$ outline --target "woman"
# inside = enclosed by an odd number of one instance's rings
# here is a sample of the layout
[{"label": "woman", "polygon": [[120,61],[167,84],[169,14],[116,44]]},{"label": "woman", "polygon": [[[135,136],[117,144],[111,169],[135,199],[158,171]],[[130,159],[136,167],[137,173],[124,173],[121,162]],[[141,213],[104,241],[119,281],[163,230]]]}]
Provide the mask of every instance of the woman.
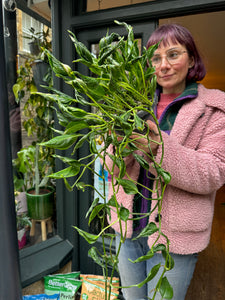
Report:
[{"label": "woman", "polygon": [[[175,263],[174,268],[165,274],[174,290],[174,295],[173,299],[178,300],[184,299],[194,271],[197,259],[197,253],[206,248],[209,242],[213,216],[213,210],[216,191],[225,183],[225,93],[218,90],[207,89],[196,82],[203,79],[205,75],[205,68],[192,36],[186,28],[175,24],[167,24],[159,27],[151,36],[146,47],[161,42],[152,59],[152,64],[155,68],[158,86],[158,101],[155,112],[161,128],[164,145],[164,155],[162,167],[171,174],[171,182],[166,188],[163,201],[161,216],[162,232],[170,239],[170,251]],[[134,260],[146,254],[154,241],[153,236],[132,241],[132,237],[136,236],[141,230],[140,223],[137,227],[131,220],[128,224],[128,231],[127,238],[121,249],[119,259],[119,270],[123,287],[142,282],[153,266],[162,262],[161,253],[156,255],[148,261],[135,264],[129,263],[128,258]],[[141,288],[130,288],[122,290],[126,300],[146,299],[152,296],[151,292],[159,279],[156,278]],[[133,157],[129,156],[126,160],[127,171],[133,180],[143,180],[143,171]],[[132,212],[136,211],[136,198],[120,189],[118,195],[118,202],[122,204]],[[151,132],[151,139],[159,141],[156,125],[152,121],[147,121]],[[158,162],[160,161],[162,148],[156,143],[152,143],[152,150]],[[149,222],[157,222],[159,218],[156,210],[151,215]],[[149,172],[156,175],[153,167],[149,161]],[[142,139],[143,146],[140,148],[145,148],[146,140]],[[114,228],[119,231],[117,223]],[[107,163],[111,163],[109,157]]]}]

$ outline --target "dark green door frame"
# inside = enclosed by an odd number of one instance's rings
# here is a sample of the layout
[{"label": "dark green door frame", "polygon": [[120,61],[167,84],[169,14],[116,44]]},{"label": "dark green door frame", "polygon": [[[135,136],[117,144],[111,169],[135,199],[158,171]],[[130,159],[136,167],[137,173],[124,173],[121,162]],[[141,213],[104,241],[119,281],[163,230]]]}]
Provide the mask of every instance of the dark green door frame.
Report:
[{"label": "dark green door frame", "polygon": [[[59,1],[61,0],[55,0],[52,2],[53,16],[52,26],[53,30],[54,52],[57,57],[65,63],[70,65],[74,68],[71,63],[74,59],[75,55],[72,44],[67,33],[67,29],[72,30],[88,47],[92,43],[98,41],[101,36],[105,35],[107,28],[111,30],[119,30],[114,23],[115,18],[120,21],[124,21],[134,26],[134,32],[143,39],[143,44],[145,44],[151,32],[157,24],[159,19],[171,17],[225,10],[225,1],[218,0],[214,1],[204,0],[168,0],[170,1],[161,0],[135,5],[105,10],[87,13],[81,11],[84,4],[84,0],[75,1],[69,0]],[[67,191],[63,183],[57,183],[57,184],[57,197],[65,199],[62,203],[58,203],[58,220],[61,220],[59,230],[60,234],[67,238],[74,245],[73,256],[73,269],[85,272],[95,272],[96,270],[92,262],[88,259],[87,252],[88,248],[72,228],[72,224],[87,230],[87,222],[84,217],[88,207],[92,200],[90,191],[84,193],[76,191],[71,193]],[[60,81],[56,79],[56,87],[69,94],[72,95],[73,91],[66,86]],[[59,169],[62,166],[58,164]],[[86,180],[92,180],[87,177]],[[87,72],[83,68],[82,71]]]}]

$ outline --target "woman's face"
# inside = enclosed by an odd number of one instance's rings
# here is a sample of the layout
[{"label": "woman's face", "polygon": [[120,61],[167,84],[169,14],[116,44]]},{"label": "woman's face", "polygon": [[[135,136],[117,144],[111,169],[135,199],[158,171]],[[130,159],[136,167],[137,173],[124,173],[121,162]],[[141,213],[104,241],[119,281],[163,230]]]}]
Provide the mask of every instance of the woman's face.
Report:
[{"label": "woman's face", "polygon": [[186,47],[178,43],[174,43],[170,41],[166,46],[161,43],[157,50],[156,50],[152,59],[152,63],[156,70],[155,73],[157,77],[157,82],[162,88],[163,94],[182,93],[186,86],[186,78],[189,68],[193,67],[194,63],[193,57],[189,57]]}]

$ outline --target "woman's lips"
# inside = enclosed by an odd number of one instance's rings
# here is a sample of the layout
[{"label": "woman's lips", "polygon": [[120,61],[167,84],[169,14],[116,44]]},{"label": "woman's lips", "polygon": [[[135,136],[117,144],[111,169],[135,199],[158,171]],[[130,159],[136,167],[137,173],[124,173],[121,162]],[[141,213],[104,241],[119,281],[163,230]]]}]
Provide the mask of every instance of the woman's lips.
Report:
[{"label": "woman's lips", "polygon": [[170,74],[172,75],[167,75],[161,76],[161,79],[168,79],[172,77],[174,75]]}]

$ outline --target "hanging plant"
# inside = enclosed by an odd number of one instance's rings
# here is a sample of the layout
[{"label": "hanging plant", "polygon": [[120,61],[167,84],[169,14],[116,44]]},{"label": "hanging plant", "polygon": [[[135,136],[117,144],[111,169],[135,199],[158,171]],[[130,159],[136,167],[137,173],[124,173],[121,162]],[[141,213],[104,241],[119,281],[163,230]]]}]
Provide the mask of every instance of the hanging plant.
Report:
[{"label": "hanging plant", "polygon": [[[120,230],[121,244],[126,237],[127,221],[132,220],[139,220],[145,217],[149,217],[153,210],[158,210],[159,216],[161,211],[164,191],[166,186],[170,180],[170,174],[162,169],[163,153],[160,162],[157,163],[151,149],[150,144],[155,142],[150,138],[149,128],[144,115],[154,120],[160,135],[160,144],[163,150],[163,142],[158,122],[153,111],[154,98],[156,87],[156,77],[154,73],[154,69],[151,65],[151,58],[158,44],[146,49],[140,54],[138,46],[138,41],[134,39],[133,28],[128,24],[115,21],[118,25],[126,26],[127,34],[126,38],[121,36],[116,33],[108,34],[99,41],[99,54],[96,58],[76,37],[73,33],[69,32],[79,58],[74,62],[83,64],[88,67],[91,75],[87,76],[72,69],[58,60],[47,50],[44,51],[48,57],[50,65],[55,75],[61,78],[74,89],[74,98],[52,88],[50,93],[39,93],[49,101],[58,106],[57,115],[59,123],[63,129],[56,132],[57,136],[41,145],[48,147],[61,150],[71,149],[70,157],[54,156],[68,166],[64,169],[50,175],[51,178],[63,179],[68,190],[78,189],[83,191],[91,186],[82,179],[86,170],[102,178],[104,188],[102,194],[92,186],[100,196],[94,199],[86,215],[89,225],[95,217],[99,217],[101,224],[100,234],[92,234],[74,226],[80,235],[84,237],[89,244],[93,244],[102,237],[103,253],[99,252],[94,246],[89,250],[89,254],[102,268],[105,278],[109,276],[108,267],[112,267],[111,278],[117,269],[118,253],[107,255],[104,245],[104,238],[114,240],[114,234],[108,233],[108,229],[118,222]],[[157,194],[157,199],[152,210],[144,215],[136,215],[132,217],[127,209],[118,203],[117,194],[120,187],[128,194],[140,194],[138,187],[139,183],[129,177],[124,160],[131,154],[145,170],[149,170],[149,162],[153,165],[157,172],[154,189]],[[157,285],[152,300],[159,291],[163,299],[172,299],[173,291],[164,273],[173,267],[173,261],[169,254],[169,240],[161,230],[161,217],[158,224],[150,223],[143,229],[138,238],[155,234],[156,238],[154,244],[147,255],[138,259],[135,263],[149,259],[157,252],[161,251],[165,259],[164,263],[154,266],[144,281],[135,286],[140,287],[148,281],[155,277],[160,268],[164,269]],[[105,177],[95,173],[93,165],[99,157],[102,162],[103,168],[108,171],[112,178],[111,182],[113,190],[112,198],[107,200]],[[137,146],[139,138],[145,138],[148,142],[148,151],[137,152]],[[82,147],[89,147],[89,155],[74,160],[74,154]],[[105,288],[109,293],[105,292],[105,299],[110,299],[110,292],[113,284],[108,285],[106,280]],[[117,220],[111,223],[111,210],[117,214]],[[165,245],[159,244],[158,240],[162,235],[166,241]],[[107,155],[111,157],[112,167],[107,166]],[[109,153],[109,147],[114,147],[114,155]],[[105,225],[105,217],[108,217],[109,224]],[[117,167],[119,171],[117,176],[114,171]],[[144,187],[152,193],[152,188]],[[104,201],[100,203],[101,197]],[[71,178],[75,178],[72,183]]]}]

